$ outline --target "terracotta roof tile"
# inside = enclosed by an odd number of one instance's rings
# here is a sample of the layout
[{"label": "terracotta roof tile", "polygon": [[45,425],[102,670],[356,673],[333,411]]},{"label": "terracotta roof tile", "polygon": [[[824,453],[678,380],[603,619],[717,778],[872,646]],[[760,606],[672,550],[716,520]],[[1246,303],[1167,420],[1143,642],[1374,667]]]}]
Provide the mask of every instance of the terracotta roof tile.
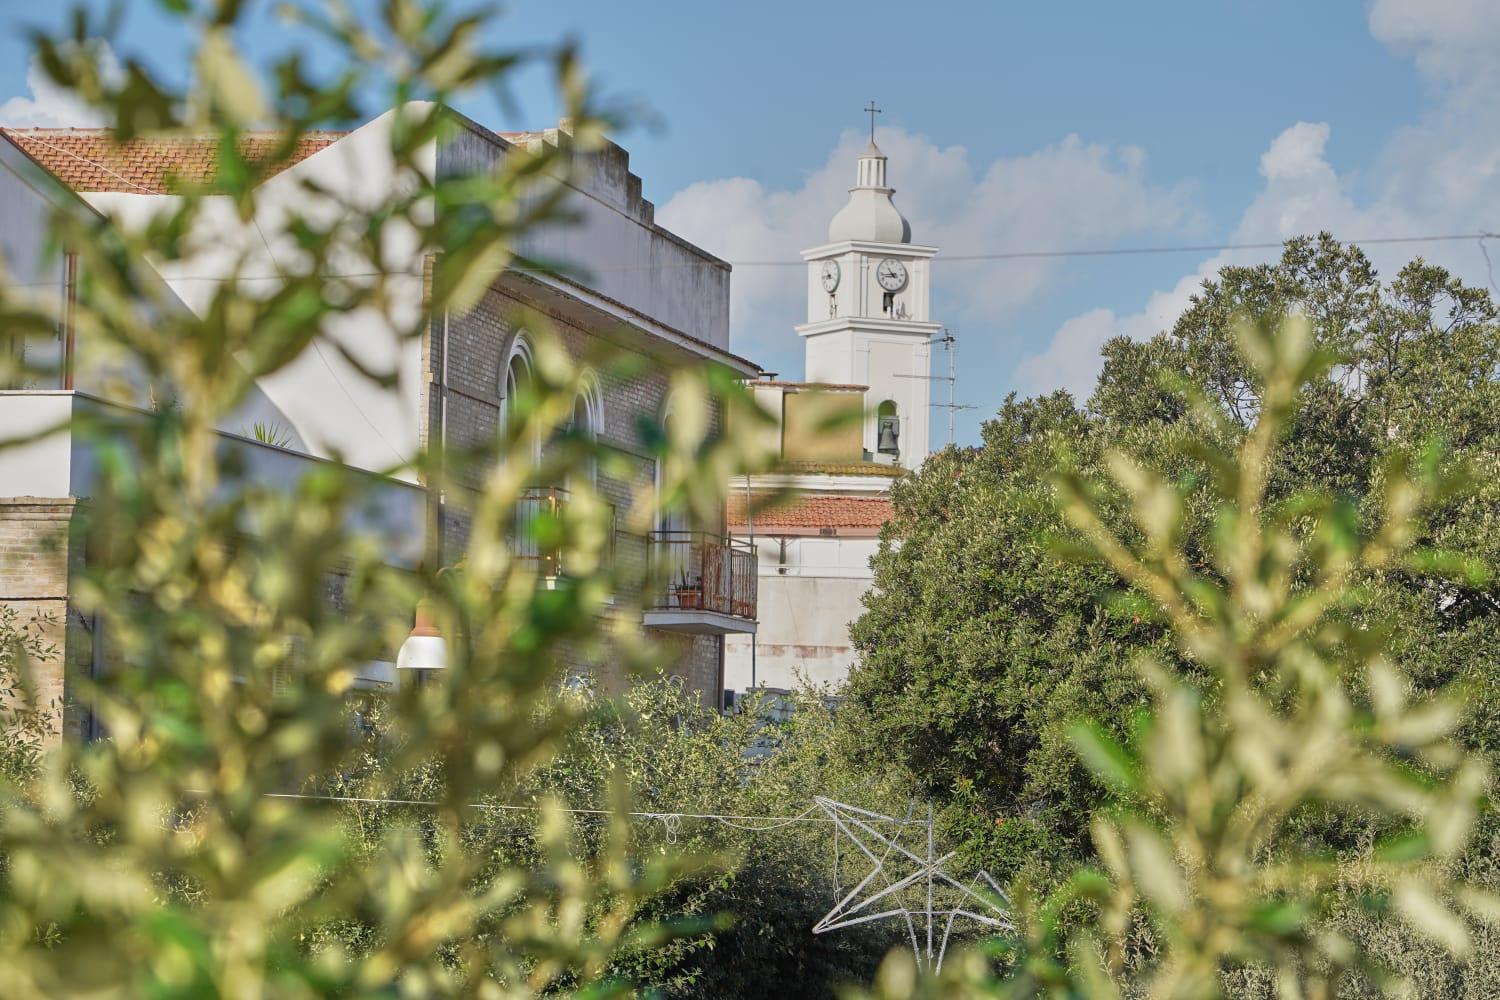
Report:
[{"label": "terracotta roof tile", "polygon": [[[114,142],[108,129],[0,127],[1,133],[62,182],[78,192],[115,192],[145,194],[171,194],[178,183],[201,183],[212,179],[215,173],[217,136],[148,138],[121,144]],[[271,172],[271,176],[330,146],[349,133],[341,131],[316,131],[303,134],[290,157]],[[251,160],[270,156],[279,138],[274,132],[248,133],[241,142]],[[752,370],[759,366],[721,347],[680,331],[674,332]],[[514,145],[545,136],[545,131],[491,133]]]},{"label": "terracotta roof tile", "polygon": [[812,475],[869,476],[895,479],[905,475],[907,470],[900,466],[881,463],[861,461],[850,461],[846,462],[830,461],[793,460],[784,462],[775,471],[782,474],[793,475]]},{"label": "terracotta roof tile", "polygon": [[[778,528],[879,528],[893,517],[892,501],[883,497],[857,497],[799,494],[771,507],[757,510],[754,515],[755,530],[771,532]],[[745,498],[742,494],[730,493],[726,520],[733,526],[745,526]],[[756,502],[766,499],[760,496]]]},{"label": "terracotta roof tile", "polygon": [[[1,132],[31,157],[75,191],[171,194],[176,183],[200,183],[212,180],[216,172],[217,136],[136,139],[120,145],[114,141],[107,129],[38,128],[2,128]],[[324,131],[308,133],[299,139],[290,157],[276,168],[275,173],[323,149],[348,133]],[[280,139],[273,133],[248,133],[241,141],[241,147],[252,160],[269,157]]]}]

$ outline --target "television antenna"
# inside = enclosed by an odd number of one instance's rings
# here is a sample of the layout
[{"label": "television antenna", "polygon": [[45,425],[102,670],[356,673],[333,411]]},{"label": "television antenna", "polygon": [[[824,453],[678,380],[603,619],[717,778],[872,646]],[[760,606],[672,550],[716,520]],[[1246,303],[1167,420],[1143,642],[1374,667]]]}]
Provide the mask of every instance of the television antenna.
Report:
[{"label": "television antenna", "polygon": [[955,438],[955,411],[977,409],[975,404],[960,404],[955,401],[956,371],[956,337],[951,329],[944,327],[938,335],[928,342],[944,345],[948,358],[948,372],[946,376],[899,374],[895,377],[919,379],[930,381],[946,382],[948,386],[948,402],[930,402],[931,407],[946,409],[948,413],[948,445],[953,445]]}]

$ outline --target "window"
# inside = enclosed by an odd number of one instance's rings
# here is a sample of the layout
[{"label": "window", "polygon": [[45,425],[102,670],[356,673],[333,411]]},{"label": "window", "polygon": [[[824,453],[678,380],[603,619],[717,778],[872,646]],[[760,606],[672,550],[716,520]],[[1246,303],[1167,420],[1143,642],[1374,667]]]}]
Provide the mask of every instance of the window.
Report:
[{"label": "window", "polygon": [[[582,381],[582,386],[575,400],[567,431],[571,435],[581,437],[591,445],[597,441],[601,425],[601,402],[597,379],[590,373],[586,373]],[[595,456],[591,452],[586,455],[580,469],[584,478],[591,484],[597,484],[597,465]]]},{"label": "window", "polygon": [[502,377],[502,429],[508,429],[514,421],[520,419],[524,407],[529,407],[532,402],[529,398],[532,390],[532,366],[530,345],[523,330],[516,335]]},{"label": "window", "polygon": [[[663,507],[666,482],[667,476],[665,466],[667,460],[664,456],[656,460],[655,467],[655,481],[657,500],[657,521],[658,531],[664,533],[677,533],[689,531],[690,527],[688,512],[684,507],[679,506],[669,511]],[[670,393],[663,405],[660,421],[668,447],[673,438],[675,419],[676,393]]]},{"label": "window", "polygon": [[[502,439],[508,439],[510,434],[518,434],[535,403],[532,353],[526,333],[520,330],[515,336],[504,368],[500,377],[502,394],[499,428]],[[533,469],[541,462],[541,440],[534,435],[529,442]]]}]

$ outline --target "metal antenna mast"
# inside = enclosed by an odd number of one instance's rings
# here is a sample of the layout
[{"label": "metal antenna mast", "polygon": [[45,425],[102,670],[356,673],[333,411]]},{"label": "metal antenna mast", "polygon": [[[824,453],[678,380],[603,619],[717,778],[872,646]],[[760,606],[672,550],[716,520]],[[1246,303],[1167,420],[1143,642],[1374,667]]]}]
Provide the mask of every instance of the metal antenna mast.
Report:
[{"label": "metal antenna mast", "polygon": [[937,341],[945,346],[948,359],[948,402],[945,407],[948,412],[948,444],[953,445],[955,438],[955,414],[958,409],[976,409],[973,404],[956,404],[955,399],[956,375],[956,337],[949,328],[944,327]]},{"label": "metal antenna mast", "polygon": [[945,381],[948,385],[948,401],[944,403],[933,402],[929,406],[947,409],[948,413],[948,443],[951,447],[955,440],[955,415],[958,410],[977,409],[974,404],[958,404],[955,400],[956,372],[956,338],[951,329],[944,327],[938,336],[929,343],[943,343],[948,357],[948,374],[944,376],[899,374],[895,377],[923,379],[930,381]]}]

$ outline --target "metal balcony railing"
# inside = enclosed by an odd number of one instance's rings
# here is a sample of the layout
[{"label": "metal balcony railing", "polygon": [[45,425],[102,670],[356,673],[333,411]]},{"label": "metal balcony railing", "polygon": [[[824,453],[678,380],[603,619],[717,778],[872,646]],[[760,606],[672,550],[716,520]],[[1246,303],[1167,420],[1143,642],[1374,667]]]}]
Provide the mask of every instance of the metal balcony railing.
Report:
[{"label": "metal balcony railing", "polygon": [[664,531],[652,533],[649,540],[650,579],[661,582],[661,589],[646,598],[646,609],[681,611],[702,610],[752,620],[757,616],[758,590],[757,558],[754,547],[746,542],[699,531]]},{"label": "metal balcony railing", "polygon": [[[536,574],[545,580],[566,576],[568,572],[568,554],[565,546],[542,537],[552,532],[538,530],[543,519],[560,521],[570,500],[568,490],[558,487],[535,487],[525,491],[517,502],[510,540],[512,555],[519,561],[530,564]],[[615,507],[606,504],[608,523],[605,527],[605,547],[600,557],[606,566],[613,562],[616,536]]]}]

